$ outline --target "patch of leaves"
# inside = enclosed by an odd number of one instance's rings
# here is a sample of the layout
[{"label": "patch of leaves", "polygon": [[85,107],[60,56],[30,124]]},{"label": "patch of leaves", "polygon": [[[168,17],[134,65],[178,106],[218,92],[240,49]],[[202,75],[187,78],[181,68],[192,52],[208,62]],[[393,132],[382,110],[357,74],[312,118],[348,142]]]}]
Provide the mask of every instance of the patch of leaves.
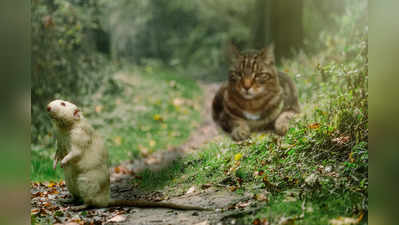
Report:
[{"label": "patch of leaves", "polygon": [[70,203],[64,203],[61,201],[65,201],[71,198],[64,182],[60,181],[61,182],[45,182],[43,183],[35,182],[31,184],[31,214],[32,224],[68,224],[91,225],[95,225],[108,224],[114,222],[121,222],[126,220],[126,216],[130,211],[132,209],[117,207],[112,208],[94,209],[86,210],[78,212],[72,211],[71,208],[74,205]]}]

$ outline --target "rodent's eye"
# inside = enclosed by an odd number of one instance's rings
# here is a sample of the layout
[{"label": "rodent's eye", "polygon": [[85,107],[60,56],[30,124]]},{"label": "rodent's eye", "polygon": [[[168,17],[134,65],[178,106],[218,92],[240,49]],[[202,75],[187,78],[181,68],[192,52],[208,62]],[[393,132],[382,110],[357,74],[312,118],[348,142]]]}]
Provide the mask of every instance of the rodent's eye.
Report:
[{"label": "rodent's eye", "polygon": [[63,102],[61,102],[62,107],[63,106],[65,106],[67,105]]}]

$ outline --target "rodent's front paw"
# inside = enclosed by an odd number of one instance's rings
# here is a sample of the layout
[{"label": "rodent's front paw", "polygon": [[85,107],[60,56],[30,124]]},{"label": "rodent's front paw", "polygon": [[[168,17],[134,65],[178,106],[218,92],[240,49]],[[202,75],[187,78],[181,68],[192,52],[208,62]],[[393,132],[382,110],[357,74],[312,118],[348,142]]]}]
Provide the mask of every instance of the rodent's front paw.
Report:
[{"label": "rodent's front paw", "polygon": [[63,160],[62,160],[60,164],[61,168],[64,168],[65,166],[68,162],[69,161]]},{"label": "rodent's front paw", "polygon": [[53,162],[53,168],[55,171],[58,161],[58,159],[55,159]]},{"label": "rodent's front paw", "polygon": [[239,127],[234,129],[233,130],[231,134],[233,140],[236,141],[240,141],[248,139],[250,137],[250,133],[249,129],[241,128],[243,127]]}]

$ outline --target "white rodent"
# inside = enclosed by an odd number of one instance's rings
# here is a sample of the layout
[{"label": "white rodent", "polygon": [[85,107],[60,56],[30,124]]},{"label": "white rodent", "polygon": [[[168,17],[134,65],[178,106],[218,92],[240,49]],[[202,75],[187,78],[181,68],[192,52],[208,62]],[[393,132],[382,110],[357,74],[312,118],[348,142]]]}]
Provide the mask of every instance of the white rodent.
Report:
[{"label": "white rodent", "polygon": [[110,177],[108,165],[108,153],[104,145],[103,138],[97,134],[77,106],[72,103],[62,100],[54,100],[47,105],[47,110],[51,118],[54,120],[57,127],[57,148],[54,160],[54,169],[59,161],[64,171],[65,181],[66,185],[74,200],[83,201],[83,205],[72,208],[78,210],[93,207],[97,208],[115,206],[152,207],[158,207],[188,210],[210,210],[206,208],[192,206],[180,205],[168,202],[156,202],[141,200],[115,200],[110,198]]}]

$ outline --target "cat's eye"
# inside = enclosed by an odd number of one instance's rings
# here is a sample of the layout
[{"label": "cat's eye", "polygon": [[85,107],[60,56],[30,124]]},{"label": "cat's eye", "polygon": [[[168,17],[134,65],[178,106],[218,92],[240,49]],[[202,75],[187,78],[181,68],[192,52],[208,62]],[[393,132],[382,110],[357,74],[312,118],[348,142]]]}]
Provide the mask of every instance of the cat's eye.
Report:
[{"label": "cat's eye", "polygon": [[231,80],[239,80],[240,78],[239,73],[232,71],[231,70],[229,77]]},{"label": "cat's eye", "polygon": [[270,73],[257,73],[256,76],[257,79],[267,80],[270,79],[271,75]]}]

